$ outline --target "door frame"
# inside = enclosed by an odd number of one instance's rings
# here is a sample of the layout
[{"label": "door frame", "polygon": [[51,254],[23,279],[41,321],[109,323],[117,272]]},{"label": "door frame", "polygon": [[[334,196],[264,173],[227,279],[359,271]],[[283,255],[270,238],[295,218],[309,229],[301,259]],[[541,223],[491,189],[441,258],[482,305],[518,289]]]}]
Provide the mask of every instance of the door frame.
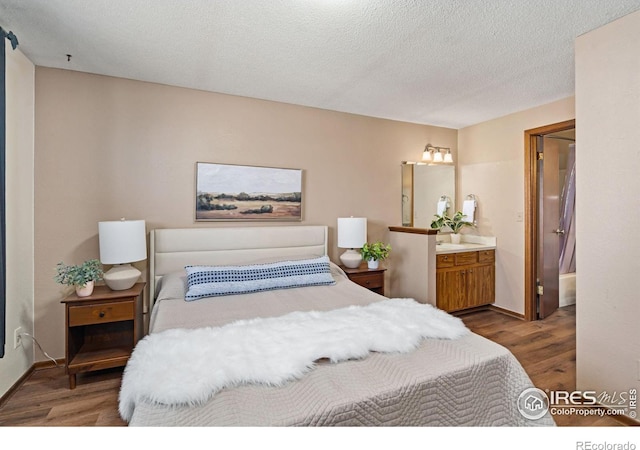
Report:
[{"label": "door frame", "polygon": [[538,180],[537,157],[538,147],[536,137],[568,130],[575,128],[575,119],[561,122],[524,131],[524,137],[525,187],[525,245],[524,254],[525,260],[524,291],[524,317],[527,322],[537,320],[536,287],[538,251],[538,207],[537,184]]}]

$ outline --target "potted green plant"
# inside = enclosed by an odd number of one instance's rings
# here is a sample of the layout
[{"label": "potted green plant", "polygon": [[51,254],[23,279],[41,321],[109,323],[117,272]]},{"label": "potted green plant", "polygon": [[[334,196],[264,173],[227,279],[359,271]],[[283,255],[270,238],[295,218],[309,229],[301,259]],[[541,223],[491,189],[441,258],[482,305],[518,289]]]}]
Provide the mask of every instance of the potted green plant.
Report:
[{"label": "potted green plant", "polygon": [[98,259],[94,259],[83,262],[81,265],[67,265],[60,261],[55,268],[57,272],[54,279],[57,283],[74,287],[78,296],[83,297],[89,296],[93,291],[95,282],[101,280],[103,275],[103,270],[102,265]]},{"label": "potted green plant", "polygon": [[385,260],[389,255],[391,250],[391,246],[387,244],[382,243],[381,240],[373,243],[365,243],[361,249],[361,253],[362,257],[367,262],[369,269],[377,269],[379,265],[379,261]]},{"label": "potted green plant", "polygon": [[465,227],[474,227],[473,223],[464,220],[466,216],[461,211],[457,211],[452,218],[446,214],[446,212],[441,215],[436,214],[434,219],[431,224],[431,228],[440,230],[444,227],[448,227],[451,231],[451,243],[460,243],[460,230]]}]

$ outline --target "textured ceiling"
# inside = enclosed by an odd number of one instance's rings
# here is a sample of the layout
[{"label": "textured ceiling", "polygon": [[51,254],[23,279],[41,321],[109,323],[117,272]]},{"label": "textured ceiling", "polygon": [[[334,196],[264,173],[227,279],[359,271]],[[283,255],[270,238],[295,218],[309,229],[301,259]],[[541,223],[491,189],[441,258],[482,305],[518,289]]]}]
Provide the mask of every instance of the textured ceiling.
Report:
[{"label": "textured ceiling", "polygon": [[264,99],[404,121],[459,128],[574,95],[574,38],[640,8],[640,0],[413,0],[45,0],[0,0],[0,26],[17,34],[22,52],[38,66],[55,67]]}]

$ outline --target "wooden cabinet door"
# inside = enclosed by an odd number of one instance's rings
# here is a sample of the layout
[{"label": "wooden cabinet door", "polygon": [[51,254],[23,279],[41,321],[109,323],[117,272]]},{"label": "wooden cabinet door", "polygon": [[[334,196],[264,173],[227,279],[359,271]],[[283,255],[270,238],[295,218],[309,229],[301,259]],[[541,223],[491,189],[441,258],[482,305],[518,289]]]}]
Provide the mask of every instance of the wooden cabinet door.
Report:
[{"label": "wooden cabinet door", "polygon": [[440,271],[436,273],[436,303],[437,307],[449,312],[463,309],[466,301],[467,284],[466,277],[463,270],[454,270]]},{"label": "wooden cabinet door", "polygon": [[493,303],[495,298],[495,268],[492,264],[486,266],[482,266],[467,270],[467,291],[468,295],[467,300],[467,305],[470,307],[480,306]]}]

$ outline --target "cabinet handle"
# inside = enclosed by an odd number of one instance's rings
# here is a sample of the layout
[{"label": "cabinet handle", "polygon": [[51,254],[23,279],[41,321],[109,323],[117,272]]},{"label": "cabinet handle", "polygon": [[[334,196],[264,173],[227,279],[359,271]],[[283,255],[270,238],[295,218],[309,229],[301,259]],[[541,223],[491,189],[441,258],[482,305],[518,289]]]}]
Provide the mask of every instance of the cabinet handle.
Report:
[{"label": "cabinet handle", "polygon": [[444,256],[446,257],[443,258],[445,261],[448,260],[448,256]]},{"label": "cabinet handle", "polygon": [[472,272],[473,274],[473,270],[469,270],[470,275]]},{"label": "cabinet handle", "polygon": [[364,283],[367,285],[371,284],[370,283],[370,281],[368,280]]},{"label": "cabinet handle", "polygon": [[100,311],[99,316],[100,318],[104,318],[105,314],[105,313],[104,311]]}]

